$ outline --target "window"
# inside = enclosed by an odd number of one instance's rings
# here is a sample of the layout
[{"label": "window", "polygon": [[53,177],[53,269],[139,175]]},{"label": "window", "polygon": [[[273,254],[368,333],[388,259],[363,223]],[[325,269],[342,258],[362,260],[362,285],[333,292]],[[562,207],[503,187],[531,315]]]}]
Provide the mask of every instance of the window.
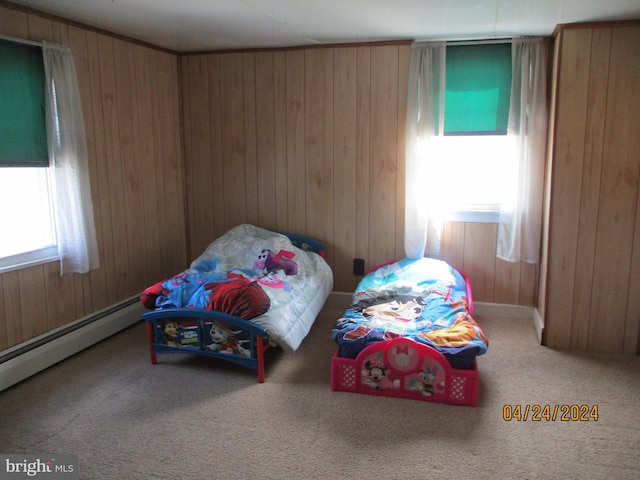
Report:
[{"label": "window", "polygon": [[50,182],[49,161],[47,148],[45,114],[45,77],[42,50],[37,47],[0,40],[0,139],[0,223],[5,234],[0,245],[0,271],[18,268],[38,262],[55,260],[58,256]]},{"label": "window", "polygon": [[458,221],[497,222],[499,217],[502,187],[513,163],[515,151],[506,136],[508,123],[512,73],[510,43],[451,45],[446,46],[446,77],[444,119],[444,135],[436,138],[436,150],[450,176],[454,173],[457,195],[445,206],[444,219]]},{"label": "window", "polygon": [[[434,139],[436,155],[447,160],[443,162],[437,162],[441,171],[435,173],[440,178],[446,178],[451,181],[439,182],[434,187],[442,189],[437,198],[446,198],[442,214],[444,220],[467,222],[498,223],[505,183],[510,177],[514,162],[515,151],[511,141],[506,135],[475,135],[473,136],[441,136]],[[456,189],[453,195],[451,188]]]},{"label": "window", "polygon": [[[548,112],[546,87],[547,81],[548,42],[543,37],[520,37],[504,45],[504,68],[497,67],[500,63],[493,54],[484,58],[478,51],[462,63],[471,69],[453,73],[451,65],[450,45],[443,41],[413,43],[407,97],[405,205],[405,254],[411,258],[440,255],[442,220],[448,219],[469,222],[499,222],[496,255],[507,262],[539,262],[541,214]],[[500,69],[506,73],[502,86],[491,86],[486,80]],[[486,61],[484,72],[492,71],[490,76],[470,68],[483,63],[483,57]],[[447,130],[445,126],[445,115],[477,118],[461,118],[462,122],[449,120]],[[506,130],[501,108],[508,109]],[[511,97],[507,103],[501,92],[508,89]],[[473,101],[479,95],[484,96],[484,101]],[[456,108],[456,102],[462,102],[463,108]],[[477,44],[455,46],[471,48]],[[473,124],[467,125],[465,120],[473,120]],[[459,87],[464,82],[471,87]],[[447,100],[447,87],[451,93]]]}]

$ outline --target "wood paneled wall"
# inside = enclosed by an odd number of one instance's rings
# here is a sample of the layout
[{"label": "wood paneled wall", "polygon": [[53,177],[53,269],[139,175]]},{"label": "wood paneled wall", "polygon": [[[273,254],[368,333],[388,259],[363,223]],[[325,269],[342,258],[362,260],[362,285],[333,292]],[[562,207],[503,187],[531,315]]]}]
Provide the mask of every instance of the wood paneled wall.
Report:
[{"label": "wood paneled wall", "polygon": [[[214,53],[182,56],[182,68],[185,144],[185,170],[188,217],[188,242],[192,259],[215,238],[234,225],[246,222],[279,231],[290,231],[318,238],[328,244],[327,259],[335,274],[335,291],[351,292],[360,278],[352,275],[353,258],[364,258],[368,268],[404,255],[404,131],[411,46],[405,42],[393,45],[346,46],[251,52]],[[506,263],[495,258],[497,231],[496,224],[446,223],[443,236],[442,257],[471,276],[476,301],[529,305],[536,305],[538,266]]]},{"label": "wood paneled wall", "polygon": [[[0,351],[124,300],[152,283],[180,271],[215,238],[234,225],[247,222],[275,230],[303,233],[325,241],[328,247],[328,260],[334,271],[336,291],[351,292],[360,278],[352,274],[352,259],[364,257],[367,268],[403,255],[404,203],[404,125],[410,44],[400,44],[227,53],[180,56],[7,4],[0,4],[0,33],[19,38],[68,44],[74,53],[87,131],[92,192],[101,266],[88,274],[60,276],[57,262],[0,274]],[[496,224],[446,224],[443,239],[443,257],[472,277],[476,301],[534,305],[538,268],[524,264],[508,264],[495,258]]]},{"label": "wood paneled wall", "polygon": [[[18,38],[39,41],[44,40],[68,45],[74,54],[84,113],[88,145],[92,194],[101,267],[83,275],[71,274],[60,277],[58,263],[49,263],[6,273],[0,276],[0,351],[102,309],[138,293],[147,286],[184,268],[186,260],[185,225],[182,173],[182,153],[179,106],[178,60],[175,55],[12,7],[0,5],[0,33]],[[12,234],[3,230],[2,236]]]},{"label": "wood paneled wall", "polygon": [[640,143],[639,139],[640,111],[640,21],[569,26],[560,29],[556,41],[554,88],[555,101],[552,119],[552,143],[549,166],[547,229],[549,233],[545,253],[540,311],[545,321],[545,344],[553,347],[592,351],[640,354]]}]

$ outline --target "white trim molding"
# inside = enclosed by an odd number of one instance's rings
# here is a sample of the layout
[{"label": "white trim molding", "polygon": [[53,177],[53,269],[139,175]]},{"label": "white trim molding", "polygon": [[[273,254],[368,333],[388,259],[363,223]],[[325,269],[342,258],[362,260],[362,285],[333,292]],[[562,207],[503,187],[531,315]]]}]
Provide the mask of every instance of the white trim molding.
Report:
[{"label": "white trim molding", "polygon": [[136,296],[114,306],[76,321],[4,351],[0,355],[0,392],[29,377],[61,361],[142,320],[142,315],[145,310]]},{"label": "white trim molding", "polygon": [[529,319],[533,320],[533,307],[509,304],[504,304],[480,302],[473,301],[474,309],[474,315],[480,316],[495,317],[519,319]]}]

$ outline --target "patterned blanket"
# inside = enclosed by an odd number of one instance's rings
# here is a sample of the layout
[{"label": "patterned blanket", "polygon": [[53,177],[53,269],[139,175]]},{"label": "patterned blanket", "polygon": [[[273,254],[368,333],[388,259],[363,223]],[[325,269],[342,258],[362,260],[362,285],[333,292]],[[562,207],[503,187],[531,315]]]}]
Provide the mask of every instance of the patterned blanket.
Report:
[{"label": "patterned blanket", "polygon": [[290,351],[295,351],[308,332],[333,285],[333,275],[327,263],[317,254],[302,250],[296,246],[284,235],[272,232],[253,225],[244,224],[235,227],[211,243],[203,253],[184,272],[150,286],[141,293],[140,300],[146,308],[193,308],[219,311],[252,321],[267,328],[270,340]]},{"label": "patterned blanket", "polygon": [[473,356],[485,353],[488,345],[487,337],[469,313],[467,306],[467,294],[465,280],[458,272],[443,261],[425,258],[417,259],[405,259],[382,267],[364,277],[357,287],[350,306],[335,324],[332,336],[339,346],[341,357],[353,358],[369,344],[403,336],[431,346],[447,356]]}]

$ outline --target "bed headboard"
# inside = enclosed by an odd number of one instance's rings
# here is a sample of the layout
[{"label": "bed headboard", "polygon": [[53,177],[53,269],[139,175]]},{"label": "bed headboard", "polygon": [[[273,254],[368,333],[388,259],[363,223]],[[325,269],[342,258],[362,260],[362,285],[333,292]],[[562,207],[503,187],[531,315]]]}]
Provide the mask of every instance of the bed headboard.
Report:
[{"label": "bed headboard", "polygon": [[284,233],[291,241],[295,246],[305,251],[309,251],[317,253],[324,258],[325,254],[325,245],[319,241],[302,235],[290,233]]}]

